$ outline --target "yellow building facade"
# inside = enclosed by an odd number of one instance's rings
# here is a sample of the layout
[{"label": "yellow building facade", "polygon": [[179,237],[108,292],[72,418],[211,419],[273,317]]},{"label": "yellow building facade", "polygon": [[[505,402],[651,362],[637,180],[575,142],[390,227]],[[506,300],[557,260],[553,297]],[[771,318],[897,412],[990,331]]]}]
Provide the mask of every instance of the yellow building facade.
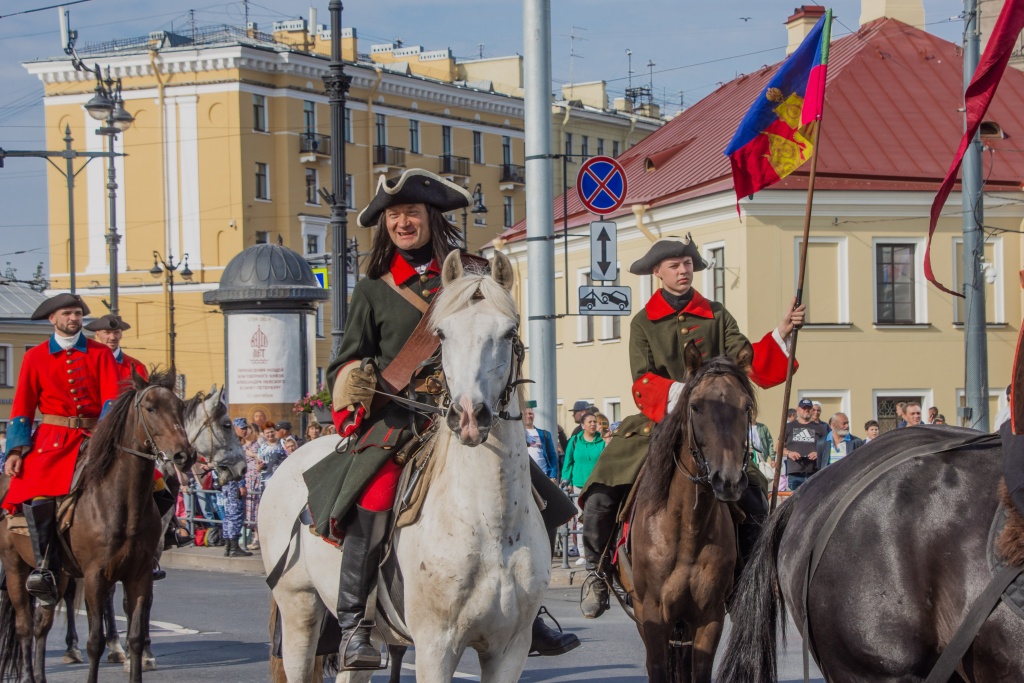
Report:
[{"label": "yellow building facade", "polygon": [[[132,326],[123,339],[124,349],[147,363],[169,364],[169,296],[164,279],[151,276],[155,250],[161,260],[187,261],[193,280],[184,283],[176,273],[174,293],[177,366],[190,392],[223,382],[225,372],[223,315],[202,303],[202,293],[215,288],[230,258],[254,243],[278,241],[306,256],[315,267],[327,267],[329,211],[315,191],[331,187],[329,107],[322,80],[327,71],[330,31],[300,20],[275,24],[273,34],[221,26],[187,36],[160,32],[95,48],[81,58],[101,66],[122,81],[125,106],[136,122],[115,141],[117,179],[116,222],[121,241],[118,256],[120,313]],[[452,223],[465,226],[469,247],[474,252],[525,215],[524,143],[521,57],[458,63],[448,50],[432,51],[398,45],[374,45],[362,53],[354,29],[344,29],[342,40],[347,73],[352,79],[345,122],[348,229],[353,255],[368,251],[372,231],[356,227],[355,216],[371,197],[378,177],[420,166],[473,189],[479,182],[487,214],[451,214]],[[65,291],[73,267],[78,289],[95,311],[104,312],[109,293],[106,235],[109,223],[104,160],[94,160],[79,174],[74,198],[76,263],[71,265],[67,196],[63,177],[53,170],[49,178],[51,288]],[[107,144],[82,106],[92,95],[94,82],[64,58],[26,63],[25,68],[43,81],[48,149],[63,149],[65,129],[70,128],[75,148],[99,152]],[[594,140],[594,148],[625,150],[662,125],[658,119],[576,103],[570,121],[557,130]],[[317,368],[327,367],[330,351],[330,306],[324,306],[318,319]]]}]

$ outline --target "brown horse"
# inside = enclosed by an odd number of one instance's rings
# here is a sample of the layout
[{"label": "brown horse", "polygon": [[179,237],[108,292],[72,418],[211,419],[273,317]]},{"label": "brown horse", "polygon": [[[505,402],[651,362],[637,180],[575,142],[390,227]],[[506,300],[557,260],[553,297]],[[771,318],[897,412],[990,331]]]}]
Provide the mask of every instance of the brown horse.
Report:
[{"label": "brown horse", "polygon": [[[155,373],[148,384],[135,374],[132,385],[119,396],[90,439],[80,477],[73,526],[63,535],[62,544],[70,548],[70,557],[63,553],[65,575],[83,577],[89,624],[88,654],[90,658],[89,683],[96,683],[104,644],[102,621],[103,604],[110,586],[118,580],[124,583],[128,607],[128,638],[132,683],[141,683],[143,646],[148,635],[149,611],[152,601],[152,560],[161,534],[160,519],[153,499],[154,461],[170,459],[181,468],[189,468],[196,459],[183,425],[183,402],[172,392],[173,378],[169,373]],[[0,557],[6,576],[6,592],[0,595],[0,681],[15,675],[20,683],[44,682],[45,642],[54,618],[54,606],[34,605],[24,586],[34,563],[28,537],[10,533],[7,524],[0,521]],[[68,576],[61,580],[63,591]]]},{"label": "brown horse", "polygon": [[738,500],[746,484],[745,468],[749,430],[756,412],[756,399],[747,373],[752,355],[747,347],[736,361],[722,355],[703,365],[700,352],[692,342],[683,350],[688,379],[675,408],[654,431],[646,464],[638,480],[631,527],[633,585],[620,573],[619,580],[631,595],[640,634],[646,646],[649,681],[656,682],[680,682],[711,683],[713,659],[723,630],[727,598],[732,590],[737,554],[735,524],[728,502]]}]

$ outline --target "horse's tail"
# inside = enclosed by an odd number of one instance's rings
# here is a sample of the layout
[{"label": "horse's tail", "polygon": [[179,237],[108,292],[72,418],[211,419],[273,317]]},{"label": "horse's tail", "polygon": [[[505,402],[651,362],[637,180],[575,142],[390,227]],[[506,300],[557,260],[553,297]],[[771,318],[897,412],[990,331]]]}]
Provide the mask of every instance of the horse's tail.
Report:
[{"label": "horse's tail", "polygon": [[0,595],[0,681],[16,680],[23,667],[23,653],[16,632],[15,608],[6,590],[1,590]]},{"label": "horse's tail", "polygon": [[741,577],[730,611],[732,627],[716,680],[720,683],[775,683],[777,679],[777,635],[781,625],[781,633],[784,643],[786,636],[786,609],[779,580],[777,562],[780,541],[788,525],[793,509],[791,502],[782,507],[767,520],[763,532]]}]

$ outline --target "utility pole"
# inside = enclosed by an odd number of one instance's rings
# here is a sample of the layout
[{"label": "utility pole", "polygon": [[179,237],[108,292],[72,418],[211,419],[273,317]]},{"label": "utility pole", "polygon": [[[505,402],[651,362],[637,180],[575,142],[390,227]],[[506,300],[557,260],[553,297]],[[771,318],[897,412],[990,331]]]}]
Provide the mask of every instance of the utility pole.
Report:
[{"label": "utility pole", "polygon": [[554,433],[557,429],[557,382],[555,349],[554,239],[551,140],[552,123],[551,100],[551,0],[524,0],[524,96],[525,114],[527,225],[527,252],[530,269],[529,290],[530,376],[536,383],[531,393],[537,402],[537,425]]},{"label": "utility pole", "polygon": [[331,194],[322,188],[319,193],[331,207],[332,263],[331,268],[332,318],[332,357],[337,354],[343,336],[347,312],[348,283],[347,278],[347,209],[350,198],[346,196],[345,178],[346,174],[344,119],[347,93],[351,83],[351,77],[345,74],[342,58],[342,14],[343,6],[341,0],[330,0],[328,6],[330,15],[331,35],[331,59],[329,63],[329,72],[323,79],[329,99],[331,120],[331,165],[332,185]]},{"label": "utility pole", "polygon": [[[98,152],[80,152],[72,149],[73,139],[68,125],[65,130],[65,149],[60,151],[32,150],[5,150],[0,147],[0,168],[2,168],[4,159],[17,157],[44,158],[60,173],[66,178],[68,202],[69,238],[69,289],[72,294],[76,293],[76,262],[74,222],[74,181],[77,176],[92,159],[100,157],[108,158],[126,155],[110,151]],[[85,162],[76,172],[73,167],[74,160],[85,157]],[[52,158],[62,158],[66,161],[64,170],[54,162]]]},{"label": "utility pole", "polygon": [[[965,408],[962,424],[988,433],[990,426],[990,418],[988,408],[988,371],[985,284],[982,268],[984,258],[982,152],[980,136],[976,133],[963,158],[962,187],[963,274],[965,361]],[[964,0],[964,63],[963,74],[965,91],[973,76],[979,63],[980,43],[979,0]]]}]

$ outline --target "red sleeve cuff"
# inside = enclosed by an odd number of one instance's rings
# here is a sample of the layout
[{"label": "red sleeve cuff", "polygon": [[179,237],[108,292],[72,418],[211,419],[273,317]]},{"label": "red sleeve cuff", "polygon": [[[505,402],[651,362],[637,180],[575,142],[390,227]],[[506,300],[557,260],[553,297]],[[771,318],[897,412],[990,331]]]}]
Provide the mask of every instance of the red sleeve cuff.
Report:
[{"label": "red sleeve cuff", "polygon": [[[774,331],[767,333],[760,341],[752,344],[753,356],[750,374],[751,380],[761,388],[767,389],[785,382],[787,372],[788,358],[774,337]],[[794,362],[794,374],[799,366],[798,362]]]},{"label": "red sleeve cuff", "polygon": [[637,406],[643,414],[654,421],[659,422],[664,418],[667,408],[669,396],[669,389],[674,381],[651,373],[646,373],[633,384],[633,398]]},{"label": "red sleeve cuff", "polygon": [[359,406],[354,413],[347,408],[331,412],[337,433],[343,438],[350,436],[359,428],[365,416],[366,412],[365,407]]}]

